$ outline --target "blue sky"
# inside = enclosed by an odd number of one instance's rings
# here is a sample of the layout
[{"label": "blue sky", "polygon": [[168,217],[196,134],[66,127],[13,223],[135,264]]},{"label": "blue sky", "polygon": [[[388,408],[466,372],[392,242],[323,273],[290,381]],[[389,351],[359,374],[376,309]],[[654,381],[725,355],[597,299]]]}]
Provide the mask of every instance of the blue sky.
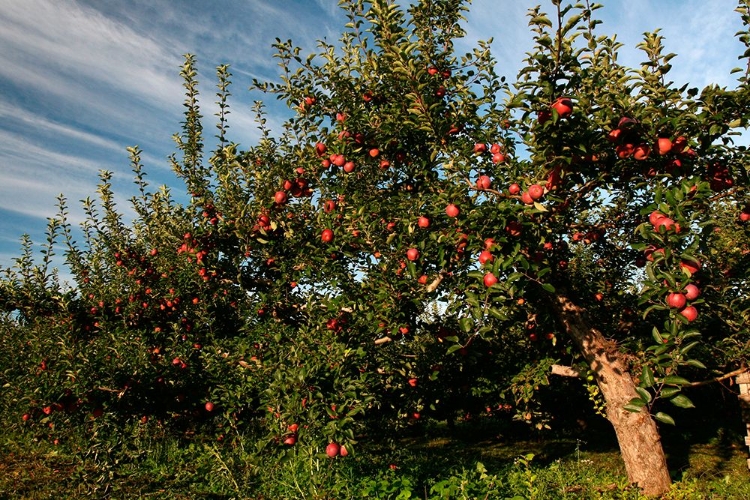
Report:
[{"label": "blue sky", "polygon": [[[183,188],[170,171],[167,156],[175,151],[172,135],[180,130],[183,94],[178,71],[185,53],[197,54],[207,131],[212,128],[215,66],[227,63],[233,75],[229,139],[248,146],[258,137],[250,108],[259,95],[248,92],[252,78],[275,79],[278,71],[271,46],[275,38],[290,39],[311,53],[317,39],[337,40],[346,19],[334,0],[117,0],[0,0],[0,267],[8,267],[18,255],[21,234],[30,233],[36,243],[42,243],[47,218],[56,214],[56,196],[62,192],[69,200],[71,220],[78,222],[82,217],[79,200],[95,194],[99,169],[112,170],[117,198],[124,212],[134,191],[125,147],[139,145],[150,182]],[[735,80],[728,71],[741,64],[737,59],[743,48],[733,35],[742,27],[734,0],[632,0],[609,2],[597,14],[605,23],[598,28],[601,34],[616,34],[625,45],[620,61],[636,66],[644,59],[635,46],[646,31],[662,28],[667,51],[678,53],[671,76],[677,84],[734,86]],[[478,40],[494,37],[493,52],[498,61],[498,72],[512,81],[532,43],[525,12],[539,2],[549,12],[552,4],[545,0],[473,0],[466,25],[468,35],[457,49],[464,53]],[[271,128],[283,118],[274,114],[269,121]]]}]

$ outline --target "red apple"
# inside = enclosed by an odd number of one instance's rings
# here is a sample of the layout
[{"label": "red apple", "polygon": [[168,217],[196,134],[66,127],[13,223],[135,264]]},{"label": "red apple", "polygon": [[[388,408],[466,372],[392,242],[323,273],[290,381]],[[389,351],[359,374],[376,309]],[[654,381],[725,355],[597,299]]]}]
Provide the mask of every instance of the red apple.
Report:
[{"label": "red apple", "polygon": [[474,153],[478,154],[482,154],[486,152],[487,148],[486,144],[482,143],[476,143],[473,149]]},{"label": "red apple", "polygon": [[321,236],[321,240],[325,243],[329,243],[333,240],[334,236],[334,234],[332,230],[327,228],[322,231]]},{"label": "red apple", "polygon": [[496,276],[492,273],[489,272],[484,275],[483,281],[485,286],[489,288],[496,284],[498,280]]},{"label": "red apple", "polygon": [[318,156],[322,156],[326,153],[327,149],[326,145],[323,143],[318,142],[315,147],[316,153]]},{"label": "red apple", "polygon": [[672,308],[678,309],[682,309],[686,304],[686,296],[681,293],[670,293],[667,297],[667,304]]},{"label": "red apple", "polygon": [[516,183],[511,183],[508,189],[510,195],[517,195],[519,194],[521,190],[520,185]]},{"label": "red apple", "polygon": [[379,156],[380,152],[378,148],[373,148],[369,150],[369,153],[370,157],[375,158],[376,158]]},{"label": "red apple", "polygon": [[657,139],[657,144],[656,144],[658,155],[665,155],[669,153],[672,149],[672,143],[671,139],[665,137],[661,137]]},{"label": "red apple", "polygon": [[288,446],[292,446],[296,444],[297,440],[297,436],[296,434],[292,434],[284,439],[283,443]]},{"label": "red apple", "polygon": [[418,226],[421,228],[428,228],[430,224],[430,219],[425,216],[420,216],[417,222]]},{"label": "red apple", "polygon": [[408,380],[408,384],[412,387],[416,387],[418,383],[418,379],[416,378],[411,378]]},{"label": "red apple", "polygon": [[324,204],[324,210],[326,213],[330,213],[336,209],[336,202],[332,200],[327,200]]},{"label": "red apple", "polygon": [[701,266],[700,262],[695,262],[686,260],[682,260],[680,265],[683,270],[688,271],[691,275],[696,273],[700,270]]},{"label": "red apple", "polygon": [[683,309],[679,314],[686,318],[690,323],[696,319],[697,319],[698,313],[697,309],[693,306],[688,306]]},{"label": "red apple", "polygon": [[352,161],[348,161],[343,164],[343,169],[346,173],[350,173],[354,171],[355,167],[355,163]]},{"label": "red apple", "polygon": [[492,262],[494,258],[492,254],[492,253],[487,250],[483,250],[479,255],[478,259],[480,263],[480,264],[484,265],[488,262]]},{"label": "red apple", "polygon": [[458,216],[460,212],[460,209],[454,204],[449,204],[448,206],[447,204],[445,211],[448,216],[454,218]]},{"label": "red apple", "polygon": [[742,210],[739,215],[739,220],[742,222],[746,222],[750,221],[750,207],[749,207]]},{"label": "red apple", "polygon": [[541,186],[537,184],[532,184],[534,185],[529,186],[528,191],[529,197],[533,200],[537,200],[541,198],[543,196],[544,192],[544,188]]},{"label": "red apple", "polygon": [[666,217],[664,214],[658,211],[653,211],[649,216],[649,222],[655,227],[660,219],[662,219]]},{"label": "red apple", "polygon": [[277,205],[282,205],[286,203],[288,199],[287,196],[286,192],[282,191],[277,191],[274,196],[274,200]]},{"label": "red apple", "polygon": [[477,180],[476,184],[478,189],[483,190],[485,190],[490,189],[491,185],[491,181],[492,182],[490,177],[486,175],[481,175]]},{"label": "red apple", "polygon": [[347,449],[345,445],[342,445],[340,448],[340,455],[341,457],[345,457],[349,454]]},{"label": "red apple", "polygon": [[204,406],[205,406],[206,411],[211,412],[213,411],[215,407],[214,403],[210,402],[206,402]]},{"label": "red apple", "polygon": [[641,161],[647,159],[650,154],[650,148],[646,143],[641,143],[636,146],[633,151],[633,157],[637,160]]},{"label": "red apple", "polygon": [[552,105],[552,109],[554,109],[557,113],[560,118],[566,118],[572,114],[573,108],[573,103],[571,99],[563,97],[559,97]]},{"label": "red apple", "polygon": [[521,200],[524,204],[528,205],[532,205],[534,202],[533,198],[532,198],[528,192],[529,191],[524,191],[521,195]]},{"label": "red apple", "polygon": [[506,158],[506,156],[501,152],[497,152],[499,153],[493,153],[492,156],[492,163],[497,164],[505,162]]},{"label": "red apple", "polygon": [[688,145],[688,139],[684,136],[679,136],[672,142],[672,146],[671,151],[678,154],[682,153]]},{"label": "red apple", "polygon": [[484,249],[490,251],[495,244],[495,240],[492,238],[486,238],[484,241]]},{"label": "red apple", "polygon": [[700,294],[700,290],[696,285],[692,284],[688,284],[685,288],[685,296],[687,300],[692,301],[696,299],[697,299]]},{"label": "red apple", "polygon": [[414,248],[409,248],[406,253],[407,257],[408,260],[413,261],[417,260],[419,257],[419,253],[418,249]]},{"label": "red apple", "polygon": [[326,451],[326,453],[329,458],[334,458],[339,455],[340,451],[340,445],[334,442],[327,444]]}]

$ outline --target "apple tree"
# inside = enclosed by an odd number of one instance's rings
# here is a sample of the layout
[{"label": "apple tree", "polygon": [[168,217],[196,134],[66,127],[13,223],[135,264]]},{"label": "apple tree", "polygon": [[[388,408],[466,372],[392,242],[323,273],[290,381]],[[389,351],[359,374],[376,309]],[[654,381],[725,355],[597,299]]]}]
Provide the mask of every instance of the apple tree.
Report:
[{"label": "apple tree", "polygon": [[[319,328],[337,321],[338,341],[364,352],[364,372],[408,374],[419,368],[425,346],[442,339],[447,359],[505,351],[514,361],[498,379],[497,391],[530,377],[528,367],[550,368],[550,361],[564,359],[595,380],[619,442],[630,479],[652,495],[667,490],[670,480],[656,422],[674,423],[662,402],[681,407],[693,406],[686,391],[693,379],[744,367],[748,347],[746,226],[741,225],[747,205],[747,150],[733,141],[747,122],[747,71],[741,68],[737,89],[680,87],[667,79],[674,54],[665,54],[659,32],[646,34],[639,48],[647,61],[638,69],[625,68],[616,61],[621,44],[596,32],[595,5],[554,3],[552,19],[538,8],[529,13],[535,46],[513,87],[497,76],[486,42],[464,56],[455,54],[453,40],[461,35],[462,2],[421,2],[405,12],[393,3],[345,1],[351,19],[338,47],[321,42],[319,55],[303,58],[290,42],[276,45],[284,72],[280,83],[256,82],[256,87],[281,99],[295,112],[279,139],[268,138],[247,153],[264,165],[266,187],[247,196],[256,204],[251,217],[243,219],[250,229],[255,217],[271,216],[278,239],[294,241],[294,251],[279,259],[268,252],[279,247],[260,239],[262,258],[283,260],[282,281],[301,284],[300,295],[318,301],[296,308],[295,321]],[[714,231],[730,211],[729,230],[741,247],[729,255],[720,251],[728,243]],[[435,303],[441,312],[436,318],[423,314]],[[430,365],[431,379],[440,381],[439,365]],[[279,308],[289,299],[265,296]],[[254,237],[237,225],[243,241]],[[747,5],[738,8],[746,21]]]}]

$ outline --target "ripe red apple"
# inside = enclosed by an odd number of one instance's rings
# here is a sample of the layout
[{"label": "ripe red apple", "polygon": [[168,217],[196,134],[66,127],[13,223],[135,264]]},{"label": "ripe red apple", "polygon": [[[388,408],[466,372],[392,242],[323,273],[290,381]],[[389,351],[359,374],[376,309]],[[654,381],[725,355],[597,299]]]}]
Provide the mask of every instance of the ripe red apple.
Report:
[{"label": "ripe red apple", "polygon": [[688,271],[691,275],[696,273],[700,270],[701,266],[700,261],[696,262],[685,260],[681,260],[680,267],[684,270]]},{"label": "ripe red apple", "polygon": [[334,442],[332,442],[327,445],[326,449],[326,453],[329,458],[334,458],[339,455],[340,451],[340,445]]},{"label": "ripe red apple", "polygon": [[487,263],[487,262],[491,262],[494,258],[492,254],[492,253],[487,250],[483,250],[479,255],[478,259],[481,265],[483,265]]},{"label": "ripe red apple", "polygon": [[379,156],[380,152],[378,148],[371,148],[369,151],[369,153],[370,157],[375,158]]},{"label": "ripe red apple", "polygon": [[633,154],[635,149],[635,145],[630,143],[622,144],[616,146],[615,150],[618,157],[621,159],[629,158]]},{"label": "ripe red apple", "polygon": [[695,321],[693,320],[697,319],[698,313],[697,309],[693,306],[688,306],[683,309],[679,314],[683,316],[690,322]]},{"label": "ripe red apple", "polygon": [[544,188],[541,186],[537,184],[532,184],[534,185],[529,186],[528,191],[529,197],[533,200],[537,200],[541,198],[543,196],[544,192]]},{"label": "ripe red apple", "polygon": [[421,228],[428,228],[430,224],[430,219],[425,216],[420,216],[417,222],[418,226]]},{"label": "ripe red apple", "polygon": [[497,164],[505,162],[506,158],[506,157],[502,152],[492,153],[492,163]]},{"label": "ripe red apple", "polygon": [[534,202],[533,198],[530,195],[528,191],[524,191],[521,195],[521,200],[524,204],[528,205],[532,205]]},{"label": "ripe red apple", "polygon": [[417,260],[419,257],[419,253],[418,249],[414,248],[409,248],[406,253],[407,257],[408,260],[413,261]]},{"label": "ripe red apple", "polygon": [[671,139],[664,137],[659,137],[656,144],[658,155],[665,155],[669,153],[672,149],[673,145]]},{"label": "ripe red apple", "polygon": [[746,222],[750,221],[750,207],[746,207],[740,212],[739,216],[739,220],[742,222]]},{"label": "ripe red apple", "polygon": [[487,148],[486,144],[482,143],[476,143],[473,149],[474,153],[478,154],[482,154],[486,152]]},{"label": "ripe red apple", "polygon": [[697,299],[700,294],[700,290],[696,285],[692,284],[688,284],[685,288],[685,296],[687,300],[692,301],[696,299]]},{"label": "ripe red apple", "polygon": [[333,240],[334,236],[334,234],[332,230],[327,228],[322,231],[321,236],[321,240],[325,243],[329,243]]},{"label": "ripe red apple", "polygon": [[342,445],[340,448],[340,455],[341,457],[345,457],[349,454],[347,449],[345,445]]},{"label": "ripe red apple", "polygon": [[296,434],[292,434],[284,439],[283,443],[286,445],[291,446],[295,445],[297,441],[297,436]]},{"label": "ripe red apple", "polygon": [[672,143],[671,151],[678,154],[682,153],[688,145],[688,139],[684,136],[678,136]]},{"label": "ripe red apple", "polygon": [[343,169],[346,173],[350,173],[354,171],[355,167],[355,163],[352,161],[348,161],[343,164]]},{"label": "ripe red apple", "polygon": [[326,153],[327,149],[326,145],[324,143],[318,142],[315,147],[316,153],[318,156],[322,156]]},{"label": "ripe red apple", "polygon": [[423,285],[427,284],[428,278],[428,276],[426,275],[421,275],[418,279],[418,283]]},{"label": "ripe red apple", "polygon": [[518,195],[521,191],[520,185],[516,183],[511,183],[508,189],[510,195]]},{"label": "ripe red apple", "polygon": [[274,196],[274,200],[277,205],[282,205],[286,203],[288,199],[287,196],[286,192],[282,191],[277,191]]},{"label": "ripe red apple", "polygon": [[418,383],[418,379],[416,378],[411,378],[408,380],[408,384],[412,387],[416,387]]},{"label": "ripe red apple", "polygon": [[344,155],[340,154],[335,154],[331,156],[331,161],[335,166],[342,167],[346,162]]},{"label": "ripe red apple", "polygon": [[573,103],[571,99],[563,97],[559,97],[561,98],[556,99],[552,105],[552,109],[554,109],[557,113],[560,118],[565,118],[569,117],[572,113],[573,109]]},{"label": "ripe red apple", "polygon": [[495,244],[495,240],[492,238],[486,238],[484,241],[484,249],[490,251]]},{"label": "ripe red apple", "polygon": [[647,159],[650,154],[650,148],[646,143],[641,143],[636,146],[633,151],[633,157],[637,160],[641,161]]},{"label": "ripe red apple", "polygon": [[667,216],[659,211],[653,211],[649,216],[649,221],[655,228],[659,220],[666,217]]},{"label": "ripe red apple", "polygon": [[663,217],[658,219],[654,227],[657,231],[663,226],[667,230],[673,230],[678,233],[680,232],[680,228],[679,224],[675,223],[671,218]]},{"label": "ripe red apple", "polygon": [[206,402],[204,406],[205,406],[206,411],[211,412],[213,411],[215,407],[214,403],[209,401],[210,402]]},{"label": "ripe red apple", "polygon": [[491,185],[492,182],[490,177],[486,175],[481,175],[477,180],[476,184],[478,189],[483,190],[485,190],[490,189]]},{"label": "ripe red apple", "polygon": [[678,309],[682,309],[686,304],[686,296],[681,293],[670,293],[667,297],[667,305],[672,308]]},{"label": "ripe red apple", "polygon": [[496,284],[498,280],[496,276],[493,273],[489,272],[484,275],[483,281],[485,286],[489,288]]},{"label": "ripe red apple", "polygon": [[288,430],[293,433],[296,433],[298,430],[299,426],[297,423],[293,423],[289,425]]},{"label": "ripe red apple", "polygon": [[327,200],[324,204],[324,210],[326,213],[330,213],[336,209],[336,202],[332,200]]},{"label": "ripe red apple", "polygon": [[447,204],[445,211],[448,216],[454,218],[458,216],[460,212],[460,209],[454,204],[449,204],[448,206]]}]

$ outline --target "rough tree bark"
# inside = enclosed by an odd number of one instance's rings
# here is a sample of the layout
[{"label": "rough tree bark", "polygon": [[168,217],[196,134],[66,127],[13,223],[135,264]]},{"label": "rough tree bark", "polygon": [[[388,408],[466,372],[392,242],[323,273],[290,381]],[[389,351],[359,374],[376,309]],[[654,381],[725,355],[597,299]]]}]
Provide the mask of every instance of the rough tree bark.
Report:
[{"label": "rough tree bark", "polygon": [[589,324],[585,317],[584,311],[565,295],[558,293],[552,301],[552,305],[560,322],[577,345],[590,367],[606,403],[607,418],[614,427],[625,466],[630,481],[637,484],[646,495],[662,495],[670,489],[671,481],[659,433],[656,424],[645,408],[636,413],[625,410],[624,406],[632,399],[638,396],[635,390],[636,386],[616,345],[604,337],[600,331]]}]

